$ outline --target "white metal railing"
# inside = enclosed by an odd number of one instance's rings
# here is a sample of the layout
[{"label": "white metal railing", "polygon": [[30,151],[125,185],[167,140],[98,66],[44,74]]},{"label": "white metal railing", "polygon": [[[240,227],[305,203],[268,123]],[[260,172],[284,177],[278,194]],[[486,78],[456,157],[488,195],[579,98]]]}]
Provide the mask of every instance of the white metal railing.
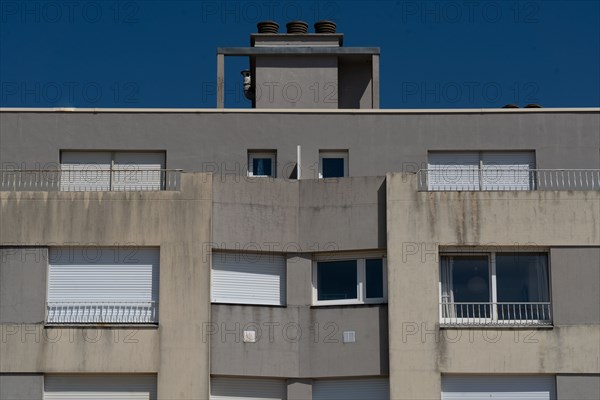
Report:
[{"label": "white metal railing", "polygon": [[488,326],[547,326],[552,325],[552,311],[550,302],[530,302],[520,303],[498,302],[468,303],[460,302],[442,302],[440,305],[441,326],[465,326],[469,327]]},{"label": "white metal railing", "polygon": [[0,191],[158,191],[163,190],[170,191],[179,190],[182,171],[177,169],[127,169],[116,170],[98,168],[97,167],[85,169],[42,170],[0,170]]},{"label": "white metal railing", "polygon": [[51,302],[47,303],[46,317],[46,323],[51,324],[90,324],[99,323],[103,324],[107,323],[124,324],[154,324],[158,322],[158,302],[107,302],[99,301],[97,302]]},{"label": "white metal railing", "polygon": [[476,167],[470,168],[451,167],[440,169],[422,169],[417,171],[418,191],[496,191],[529,190],[600,190],[600,169],[534,169],[485,167],[481,170]]}]

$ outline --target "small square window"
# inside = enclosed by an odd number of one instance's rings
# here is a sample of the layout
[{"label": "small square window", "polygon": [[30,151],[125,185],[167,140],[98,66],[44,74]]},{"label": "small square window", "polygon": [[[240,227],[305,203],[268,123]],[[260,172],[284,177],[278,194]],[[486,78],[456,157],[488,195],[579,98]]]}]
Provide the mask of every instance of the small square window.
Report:
[{"label": "small square window", "polygon": [[357,264],[356,260],[346,260],[342,261],[319,262],[317,268],[318,296],[318,300],[342,300],[357,299],[357,285],[358,281],[357,272]]},{"label": "small square window", "polygon": [[276,151],[248,151],[248,176],[255,177],[276,177]]},{"label": "small square window", "polygon": [[333,178],[348,177],[348,151],[321,151],[319,157],[319,178]]}]

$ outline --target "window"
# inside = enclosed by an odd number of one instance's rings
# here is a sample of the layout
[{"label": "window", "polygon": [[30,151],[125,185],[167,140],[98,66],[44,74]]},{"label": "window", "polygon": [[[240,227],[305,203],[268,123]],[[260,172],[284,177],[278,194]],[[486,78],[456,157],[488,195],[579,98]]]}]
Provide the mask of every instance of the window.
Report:
[{"label": "window", "polygon": [[387,285],[385,258],[378,256],[363,258],[354,258],[322,259],[315,261],[313,268],[313,277],[314,303],[319,305],[336,304],[352,304],[381,303],[386,301],[387,295]]},{"label": "window", "polygon": [[96,191],[127,190],[160,190],[164,189],[165,173],[165,152],[105,151],[61,151],[61,168],[60,191]]},{"label": "window", "polygon": [[272,253],[260,253],[212,252],[211,294],[212,303],[271,305],[285,305],[286,299],[286,259],[284,255]]},{"label": "window", "polygon": [[541,400],[556,400],[556,390],[555,392],[556,381],[555,376],[549,375],[443,375],[441,385],[442,392],[441,397],[442,400],[462,400],[495,399],[499,400],[514,399]]},{"label": "window", "polygon": [[427,181],[429,190],[450,190],[467,191],[490,190],[534,190],[536,185],[534,173],[535,165],[535,159],[534,152],[528,151],[507,152],[484,151],[480,152],[428,152],[428,168]]},{"label": "window", "polygon": [[248,151],[248,176],[253,177],[276,177],[276,151]]},{"label": "window", "polygon": [[344,151],[320,151],[319,158],[319,178],[336,178],[349,176],[348,171],[348,150]]},{"label": "window", "polygon": [[158,323],[159,252],[159,248],[147,248],[123,247],[113,248],[95,247],[85,248],[51,248],[49,252],[48,283],[48,295],[46,322],[50,324],[83,324],[116,323],[121,324]]},{"label": "window", "polygon": [[466,325],[470,324],[481,325],[524,325],[547,324],[551,323],[551,314],[547,254],[534,252],[493,252],[491,253],[464,253],[446,254],[441,257],[440,290],[440,305],[441,323],[446,324]]}]

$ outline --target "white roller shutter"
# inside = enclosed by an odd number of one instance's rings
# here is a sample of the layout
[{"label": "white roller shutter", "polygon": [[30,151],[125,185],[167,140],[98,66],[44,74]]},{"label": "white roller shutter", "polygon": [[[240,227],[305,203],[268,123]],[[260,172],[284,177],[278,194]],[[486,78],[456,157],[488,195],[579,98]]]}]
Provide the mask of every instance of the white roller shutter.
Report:
[{"label": "white roller shutter", "polygon": [[155,248],[95,248],[54,248],[49,251],[48,297],[48,323],[94,323],[101,322],[124,323],[151,323],[157,321],[157,310],[159,274],[159,250]]},{"label": "white roller shutter", "polygon": [[70,399],[83,400],[97,400],[101,399],[112,400],[154,400],[157,398],[156,393],[156,375],[148,375],[103,374],[93,375],[72,375],[61,374],[57,375],[46,375],[44,378],[44,400],[66,400]]},{"label": "white roller shutter", "polygon": [[535,161],[533,152],[481,152],[481,158],[483,166],[482,177],[482,186],[483,190],[531,190],[535,189],[534,177],[531,170],[535,169]]},{"label": "white roller shutter", "polygon": [[428,155],[428,186],[429,190],[454,190],[463,191],[480,189],[479,180],[479,152],[430,152]]},{"label": "white roller shutter", "polygon": [[497,400],[512,400],[516,399],[539,400],[552,400],[556,399],[555,390],[555,380],[554,376],[444,376],[442,379],[442,400],[488,400],[492,399]]},{"label": "white roller shutter", "polygon": [[286,296],[286,260],[285,256],[271,253],[265,254],[235,253],[214,252],[212,258],[212,269],[211,280],[212,302],[223,303],[268,305],[284,305]]},{"label": "white roller shutter", "polygon": [[160,152],[115,152],[114,157],[114,163],[113,190],[160,190],[162,187],[162,172],[165,168],[165,160],[164,153]]},{"label": "white roller shutter", "polygon": [[287,385],[285,380],[269,379],[237,378],[225,377],[211,377],[211,390],[210,400],[285,400],[287,397]]},{"label": "white roller shutter", "polygon": [[317,380],[313,381],[313,400],[385,400],[389,400],[389,383],[388,379],[376,378],[370,379],[355,379],[333,380]]},{"label": "white roller shutter", "polygon": [[61,153],[61,168],[60,191],[106,191],[110,189],[111,152],[66,151]]}]

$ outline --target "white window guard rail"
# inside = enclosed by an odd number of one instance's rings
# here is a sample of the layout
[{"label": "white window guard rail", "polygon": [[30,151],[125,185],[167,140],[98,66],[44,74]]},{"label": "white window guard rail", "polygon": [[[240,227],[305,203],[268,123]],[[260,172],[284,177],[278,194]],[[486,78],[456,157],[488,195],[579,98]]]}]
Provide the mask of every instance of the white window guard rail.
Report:
[{"label": "white window guard rail", "polygon": [[158,302],[102,302],[51,302],[47,303],[46,318],[46,324],[103,324],[107,323],[122,324],[154,324],[158,323]]},{"label": "white window guard rail", "polygon": [[86,169],[40,170],[0,170],[0,191],[7,191],[126,191],[173,191],[180,190],[180,183],[182,170],[176,169],[140,169],[117,170],[103,169],[94,167]]},{"label": "white window guard rail", "polygon": [[437,169],[422,169],[417,171],[418,191],[498,191],[521,190],[600,190],[600,169],[535,169],[513,168],[502,168],[486,167],[482,169],[472,168],[449,167]]},{"label": "white window guard rail", "polygon": [[440,305],[440,326],[457,326],[474,327],[497,326],[552,326],[552,311],[550,302],[528,302],[520,303],[498,302],[471,303],[457,302],[442,302]]}]

